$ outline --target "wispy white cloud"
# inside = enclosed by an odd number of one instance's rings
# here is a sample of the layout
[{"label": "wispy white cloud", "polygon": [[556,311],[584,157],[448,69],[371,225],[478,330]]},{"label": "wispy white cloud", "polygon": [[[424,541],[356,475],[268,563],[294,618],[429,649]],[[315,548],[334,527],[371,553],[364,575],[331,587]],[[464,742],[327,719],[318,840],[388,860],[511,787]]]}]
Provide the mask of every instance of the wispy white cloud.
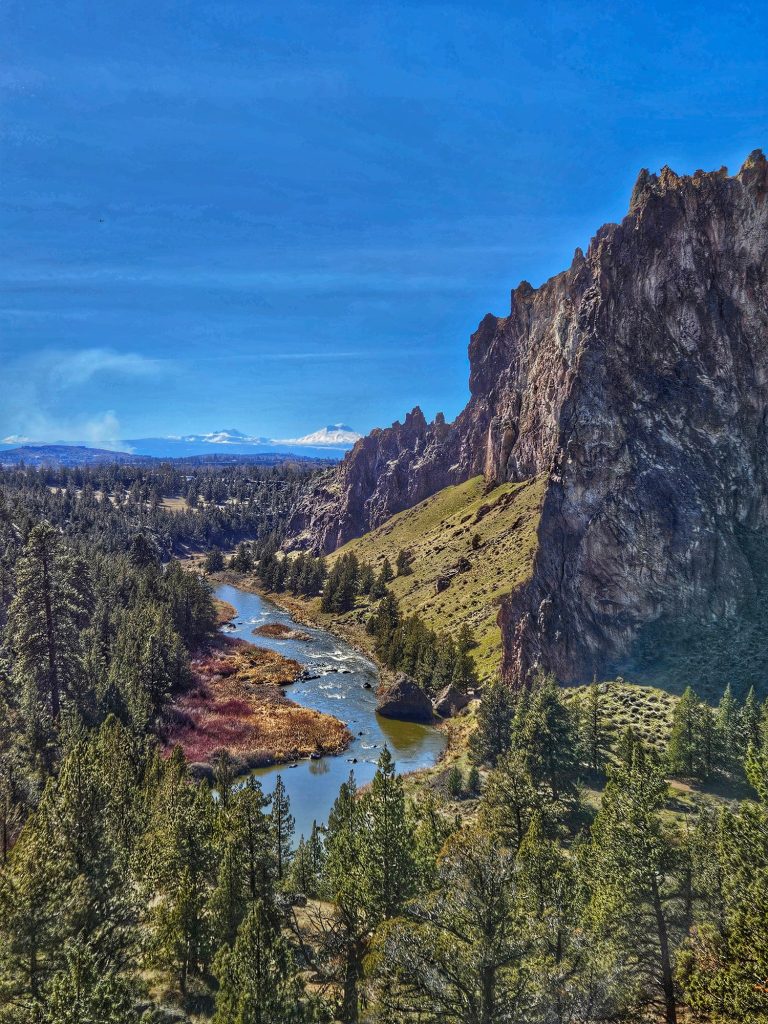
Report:
[{"label": "wispy white cloud", "polygon": [[5,396],[0,413],[0,430],[10,431],[4,443],[50,442],[55,441],[86,443],[98,447],[113,449],[122,448],[120,424],[115,411],[110,409],[80,412],[84,405],[93,406],[93,386],[108,383],[110,379],[129,377],[138,378],[153,376],[160,372],[161,363],[136,353],[123,353],[107,348],[93,347],[70,351],[46,349],[9,358],[4,371]]},{"label": "wispy white cloud", "polygon": [[100,348],[90,348],[71,353],[46,353],[40,362],[43,367],[54,366],[58,375],[61,387],[65,388],[81,385],[101,374],[111,374],[144,377],[153,376],[159,372],[160,362],[135,353],[120,353],[112,350]]}]

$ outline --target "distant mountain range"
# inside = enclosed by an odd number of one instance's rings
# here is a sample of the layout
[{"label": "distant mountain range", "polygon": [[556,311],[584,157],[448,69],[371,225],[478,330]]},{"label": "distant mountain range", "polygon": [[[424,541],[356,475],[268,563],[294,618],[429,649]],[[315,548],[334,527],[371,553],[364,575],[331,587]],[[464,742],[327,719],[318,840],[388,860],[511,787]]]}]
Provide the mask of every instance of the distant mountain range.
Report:
[{"label": "distant mountain range", "polygon": [[126,448],[138,455],[149,455],[155,457],[181,457],[195,455],[206,455],[216,450],[230,454],[262,454],[280,452],[289,454],[339,459],[361,436],[343,423],[329,425],[306,436],[289,439],[273,439],[266,437],[248,435],[234,428],[224,429],[207,433],[179,436],[130,439],[125,442]]},{"label": "distant mountain range", "polygon": [[191,435],[129,439],[119,443],[125,450],[117,451],[94,448],[84,445],[50,444],[26,442],[22,444],[10,437],[0,444],[0,464],[41,464],[76,465],[131,461],[136,462],[153,459],[189,459],[198,462],[214,462],[253,461],[263,464],[280,462],[287,456],[304,460],[338,460],[361,436],[343,423],[329,425],[302,437],[281,440],[248,435],[233,428]]}]

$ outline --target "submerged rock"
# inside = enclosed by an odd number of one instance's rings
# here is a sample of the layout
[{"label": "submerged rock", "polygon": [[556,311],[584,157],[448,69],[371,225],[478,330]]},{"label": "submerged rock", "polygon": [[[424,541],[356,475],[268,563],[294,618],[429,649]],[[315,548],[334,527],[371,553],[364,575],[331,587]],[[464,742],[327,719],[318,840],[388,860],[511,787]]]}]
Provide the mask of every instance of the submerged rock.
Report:
[{"label": "submerged rock", "polygon": [[383,685],[379,690],[378,697],[377,712],[386,717],[410,721],[423,722],[430,722],[433,716],[431,700],[416,682],[404,673],[400,673],[392,683]]}]

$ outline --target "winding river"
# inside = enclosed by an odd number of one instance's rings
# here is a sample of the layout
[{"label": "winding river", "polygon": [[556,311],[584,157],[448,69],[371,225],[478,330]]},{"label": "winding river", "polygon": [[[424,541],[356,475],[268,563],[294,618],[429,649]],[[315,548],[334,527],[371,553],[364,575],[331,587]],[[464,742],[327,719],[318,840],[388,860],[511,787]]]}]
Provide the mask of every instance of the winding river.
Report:
[{"label": "winding river", "polygon": [[[303,679],[286,688],[286,695],[297,703],[335,716],[345,722],[355,739],[343,754],[262,769],[254,772],[267,792],[273,788],[276,775],[281,775],[289,795],[296,824],[296,837],[310,834],[313,820],[324,823],[341,785],[352,769],[359,786],[372,780],[382,746],[387,743],[400,772],[405,773],[433,765],[444,747],[444,737],[432,727],[384,718],[376,713],[377,669],[370,661],[348,644],[326,631],[295,622],[289,614],[260,596],[229,585],[222,585],[216,588],[216,597],[234,606],[238,613],[228,629],[228,634],[274,650],[307,666],[316,678]],[[253,634],[255,628],[269,623],[277,623],[293,627],[310,636],[310,640],[277,639]]]}]

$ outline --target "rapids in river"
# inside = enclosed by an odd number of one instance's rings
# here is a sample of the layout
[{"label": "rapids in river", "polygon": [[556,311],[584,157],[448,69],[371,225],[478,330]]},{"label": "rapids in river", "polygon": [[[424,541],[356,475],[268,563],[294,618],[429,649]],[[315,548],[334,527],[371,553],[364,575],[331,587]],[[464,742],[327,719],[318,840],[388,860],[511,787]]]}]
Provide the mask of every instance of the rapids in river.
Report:
[{"label": "rapids in river", "polygon": [[[309,836],[313,821],[324,824],[341,784],[353,770],[359,787],[371,781],[383,746],[387,744],[401,774],[434,765],[446,742],[440,732],[433,727],[385,718],[376,713],[377,670],[374,664],[358,651],[328,631],[296,622],[288,613],[262,597],[230,585],[216,587],[215,596],[235,607],[237,614],[224,633],[273,650],[300,663],[311,677],[285,687],[285,695],[297,703],[337,717],[346,724],[354,738],[345,753],[255,770],[254,774],[267,792],[271,791],[279,773],[287,789],[296,823],[296,842],[301,834]],[[273,623],[288,626],[310,636],[309,640],[276,638],[253,634],[254,628]]]}]

